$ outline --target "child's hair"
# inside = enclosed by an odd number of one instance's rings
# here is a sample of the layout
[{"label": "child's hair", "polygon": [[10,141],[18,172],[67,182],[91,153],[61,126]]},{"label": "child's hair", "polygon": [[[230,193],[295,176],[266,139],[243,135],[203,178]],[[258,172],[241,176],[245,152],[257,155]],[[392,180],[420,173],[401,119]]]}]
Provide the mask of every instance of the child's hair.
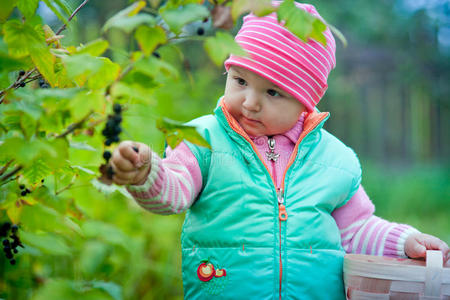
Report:
[{"label": "child's hair", "polygon": [[[227,70],[233,65],[245,68],[262,76],[292,95],[304,105],[308,111],[312,111],[324,94],[327,88],[327,79],[330,72],[335,66],[335,41],[331,32],[328,27],[324,33],[327,42],[326,47],[314,40],[310,39],[305,43],[278,22],[276,12],[264,17],[260,17],[250,14],[244,17],[242,26],[235,38],[236,42],[249,54],[248,58],[231,55],[224,63]],[[321,19],[321,17],[313,5],[296,3],[297,7]],[[282,1],[272,1],[275,7],[279,6]]]}]

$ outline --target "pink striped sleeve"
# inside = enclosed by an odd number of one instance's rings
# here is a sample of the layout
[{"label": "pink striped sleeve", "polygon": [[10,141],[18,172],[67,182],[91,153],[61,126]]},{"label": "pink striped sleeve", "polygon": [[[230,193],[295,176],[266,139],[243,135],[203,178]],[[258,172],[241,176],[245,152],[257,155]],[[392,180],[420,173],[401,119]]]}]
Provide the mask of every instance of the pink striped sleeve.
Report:
[{"label": "pink striped sleeve", "polygon": [[361,185],[358,190],[347,204],[335,210],[332,214],[340,230],[342,246],[347,253],[356,253],[382,256],[401,257],[406,257],[404,250],[404,243],[409,235],[419,231],[408,225],[400,224],[389,222],[374,215],[374,206]]},{"label": "pink striped sleeve", "polygon": [[194,202],[202,187],[202,180],[200,168],[195,157],[188,147],[185,143],[180,143],[173,151],[168,147],[166,151],[167,157],[162,160],[156,153],[152,153],[151,170],[144,184],[140,185],[128,185],[127,189],[135,199],[138,204],[149,211],[160,214],[173,214],[180,213],[188,209]]}]

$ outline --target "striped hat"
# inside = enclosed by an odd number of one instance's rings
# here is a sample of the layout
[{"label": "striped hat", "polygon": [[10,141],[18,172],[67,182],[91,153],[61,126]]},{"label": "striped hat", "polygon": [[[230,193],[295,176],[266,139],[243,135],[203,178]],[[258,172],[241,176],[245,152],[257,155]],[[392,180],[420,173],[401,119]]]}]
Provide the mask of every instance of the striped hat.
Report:
[{"label": "striped hat", "polygon": [[[244,17],[242,26],[235,38],[236,42],[249,54],[248,58],[231,55],[224,63],[227,70],[233,65],[243,67],[264,77],[296,98],[305,106],[308,111],[312,111],[325,93],[327,87],[327,79],[330,72],[335,66],[335,41],[328,27],[324,32],[327,42],[326,47],[314,40],[310,39],[305,43],[278,22],[276,12],[264,17],[260,17],[250,14]],[[302,9],[316,17],[321,18],[313,5],[295,3],[298,8]],[[275,7],[279,6],[282,1],[272,1]]]}]

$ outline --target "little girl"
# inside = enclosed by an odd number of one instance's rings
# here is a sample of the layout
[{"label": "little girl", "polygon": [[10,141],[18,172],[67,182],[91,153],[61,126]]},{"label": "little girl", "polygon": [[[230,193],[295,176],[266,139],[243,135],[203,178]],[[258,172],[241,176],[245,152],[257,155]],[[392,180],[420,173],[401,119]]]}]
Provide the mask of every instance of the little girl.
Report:
[{"label": "little girl", "polygon": [[[141,206],[157,214],[172,214],[187,211],[182,232],[182,273],[185,299],[203,299],[212,295],[225,299],[345,299],[342,275],[343,256],[346,252],[412,258],[424,257],[426,249],[440,249],[447,258],[449,247],[436,237],[420,233],[410,226],[388,222],[374,215],[374,207],[361,185],[361,168],[357,157],[352,150],[322,128],[330,113],[321,113],[315,108],[327,89],[327,77],[335,65],[335,42],[329,28],[325,32],[327,47],[311,39],[305,43],[278,23],[275,13],[266,17],[246,16],[235,40],[248,52],[249,57],[230,56],[224,64],[228,72],[225,92],[213,114],[204,116],[190,122],[211,145],[211,150],[186,141],[166,151],[167,157],[162,159],[144,144],[130,141],[122,142],[115,150],[110,162],[115,172],[113,179],[115,183],[125,185]],[[314,6],[296,3],[298,7],[319,18]]]}]

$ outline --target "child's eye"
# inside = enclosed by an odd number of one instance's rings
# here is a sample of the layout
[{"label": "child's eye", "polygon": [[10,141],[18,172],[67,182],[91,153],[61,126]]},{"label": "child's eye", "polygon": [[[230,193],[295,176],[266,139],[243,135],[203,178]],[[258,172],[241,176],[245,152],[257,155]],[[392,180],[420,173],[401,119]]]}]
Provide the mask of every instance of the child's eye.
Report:
[{"label": "child's eye", "polygon": [[246,85],[246,81],[243,79],[239,77],[236,77],[235,79],[239,85],[243,85],[242,86]]},{"label": "child's eye", "polygon": [[273,97],[277,97],[281,96],[280,93],[275,90],[271,89],[270,89],[266,91],[268,92],[267,93],[271,96]]}]

